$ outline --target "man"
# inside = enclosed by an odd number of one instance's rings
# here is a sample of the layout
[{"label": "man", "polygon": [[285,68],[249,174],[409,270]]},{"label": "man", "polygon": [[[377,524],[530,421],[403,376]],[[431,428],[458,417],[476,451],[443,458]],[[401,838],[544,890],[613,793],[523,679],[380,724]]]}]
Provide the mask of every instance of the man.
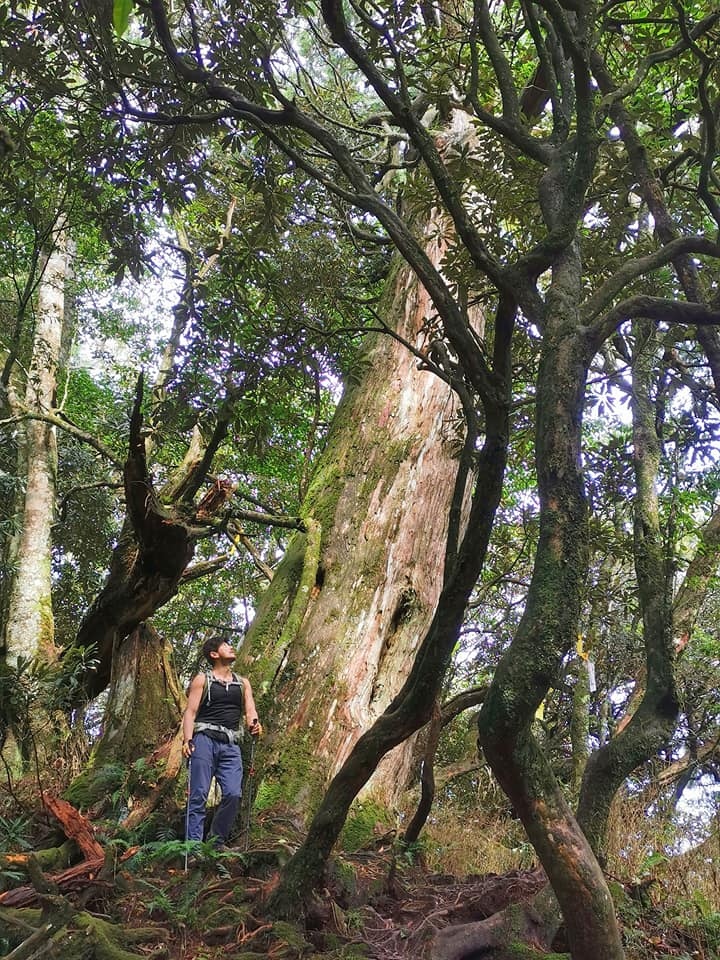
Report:
[{"label": "man", "polygon": [[224,847],[234,823],[240,803],[243,774],[242,756],[239,744],[242,737],[242,719],[244,715],[251,736],[259,736],[261,729],[249,681],[234,674],[231,668],[236,656],[233,646],[222,637],[212,637],[203,644],[203,653],[209,664],[208,670],[195,676],[189,688],[187,705],[183,715],[183,756],[189,760],[189,789],[187,819],[187,840],[202,840],[208,793],[214,775],[223,796],[211,824],[210,837],[220,850]]}]

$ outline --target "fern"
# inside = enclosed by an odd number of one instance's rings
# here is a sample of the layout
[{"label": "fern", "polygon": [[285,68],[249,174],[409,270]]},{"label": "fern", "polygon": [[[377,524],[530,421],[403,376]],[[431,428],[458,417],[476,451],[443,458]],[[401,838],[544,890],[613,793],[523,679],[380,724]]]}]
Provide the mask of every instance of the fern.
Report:
[{"label": "fern", "polygon": [[[155,841],[144,844],[126,864],[129,869],[141,869],[154,864],[160,864],[164,865],[173,860],[183,858],[189,846],[184,840],[173,839]],[[193,847],[208,846],[203,844],[193,844]]]},{"label": "fern", "polygon": [[7,852],[24,851],[32,849],[31,828],[30,818],[21,816],[13,818],[0,816],[0,852]]},{"label": "fern", "polygon": [[181,888],[177,887],[172,891],[179,894],[177,900],[173,899],[169,890],[147,884],[144,885],[154,893],[146,905],[149,915],[159,914],[165,919],[177,926],[193,926],[197,923],[198,915],[196,904],[197,892],[193,885]]}]

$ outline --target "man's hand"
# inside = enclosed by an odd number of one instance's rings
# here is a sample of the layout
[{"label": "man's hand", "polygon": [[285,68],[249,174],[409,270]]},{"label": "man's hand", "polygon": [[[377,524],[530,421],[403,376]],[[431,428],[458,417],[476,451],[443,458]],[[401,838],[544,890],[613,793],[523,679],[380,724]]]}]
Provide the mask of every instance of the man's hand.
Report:
[{"label": "man's hand", "polygon": [[193,740],[184,740],[182,746],[182,754],[185,759],[190,759],[194,751],[195,747]]},{"label": "man's hand", "polygon": [[258,737],[262,735],[263,729],[257,717],[250,722],[249,727],[249,733],[254,737]]}]

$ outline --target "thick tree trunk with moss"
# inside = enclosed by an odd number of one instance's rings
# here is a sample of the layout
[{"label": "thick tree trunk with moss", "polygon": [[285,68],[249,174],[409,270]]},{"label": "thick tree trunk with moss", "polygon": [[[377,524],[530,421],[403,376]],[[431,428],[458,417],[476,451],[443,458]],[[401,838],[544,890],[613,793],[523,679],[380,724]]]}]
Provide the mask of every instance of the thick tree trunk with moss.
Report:
[{"label": "thick tree trunk with moss", "polygon": [[[434,613],[441,588],[449,510],[462,440],[462,423],[453,394],[445,382],[422,367],[421,360],[389,335],[375,336],[360,363],[361,381],[350,387],[337,412],[326,448],[314,475],[302,511],[308,533],[296,536],[266,593],[246,641],[243,669],[252,677],[272,742],[265,741],[276,798],[306,810],[318,800],[327,781],[338,771],[361,736],[383,712],[402,685]],[[406,266],[396,266],[384,312],[398,334],[418,349],[427,350],[432,335],[427,325],[434,308]],[[392,803],[408,781],[411,745],[394,750],[374,776],[369,788],[387,803]],[[427,249],[437,263],[443,251],[442,241],[432,241]]]},{"label": "thick tree trunk with moss", "polygon": [[140,624],[120,646],[113,659],[111,679],[108,691],[108,706],[104,715],[102,736],[94,747],[91,762],[97,765],[107,762],[131,762],[152,752],[160,742],[171,736],[178,729],[184,698],[178,680],[169,658],[169,651],[163,637],[148,624]]},{"label": "thick tree trunk with moss", "polygon": [[[129,816],[135,825],[151,813],[168,789],[168,777],[175,778],[179,769],[179,744],[172,740],[177,733],[185,698],[170,660],[168,647],[163,637],[152,626],[142,623],[119,644],[113,657],[107,704],[103,717],[102,733],[81,773],[72,783],[68,796],[78,805],[87,807],[106,798],[116,784],[127,776],[126,771],[138,760],[149,758],[150,780],[140,774],[129,782],[135,804]],[[153,769],[152,756],[163,758],[164,768]]]},{"label": "thick tree trunk with moss", "polygon": [[[280,882],[267,907],[275,915],[295,915],[303,910],[314,891],[321,884],[327,860],[344,824],[353,801],[391,750],[404,742],[429,721],[457,640],[470,594],[482,570],[502,490],[509,435],[509,395],[511,371],[510,347],[516,304],[503,298],[498,305],[493,332],[493,367],[482,380],[484,442],[478,451],[477,421],[466,407],[468,431],[454,480],[444,554],[437,566],[443,568],[443,582],[433,618],[419,643],[407,678],[381,715],[361,736],[329,785],[309,827],[304,843],[284,868]],[[466,475],[465,468],[471,451],[473,463],[472,493],[466,510],[467,518],[461,534],[455,517],[465,499]],[[469,348],[478,352],[466,360],[481,363],[478,343]]]}]

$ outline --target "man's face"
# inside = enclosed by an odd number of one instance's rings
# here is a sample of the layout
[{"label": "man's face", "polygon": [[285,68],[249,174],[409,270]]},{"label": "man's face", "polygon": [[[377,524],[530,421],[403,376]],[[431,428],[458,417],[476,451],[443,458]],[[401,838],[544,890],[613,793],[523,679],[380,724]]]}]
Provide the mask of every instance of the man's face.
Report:
[{"label": "man's face", "polygon": [[225,640],[218,648],[216,652],[216,658],[224,660],[234,660],[236,656],[233,646]]}]

